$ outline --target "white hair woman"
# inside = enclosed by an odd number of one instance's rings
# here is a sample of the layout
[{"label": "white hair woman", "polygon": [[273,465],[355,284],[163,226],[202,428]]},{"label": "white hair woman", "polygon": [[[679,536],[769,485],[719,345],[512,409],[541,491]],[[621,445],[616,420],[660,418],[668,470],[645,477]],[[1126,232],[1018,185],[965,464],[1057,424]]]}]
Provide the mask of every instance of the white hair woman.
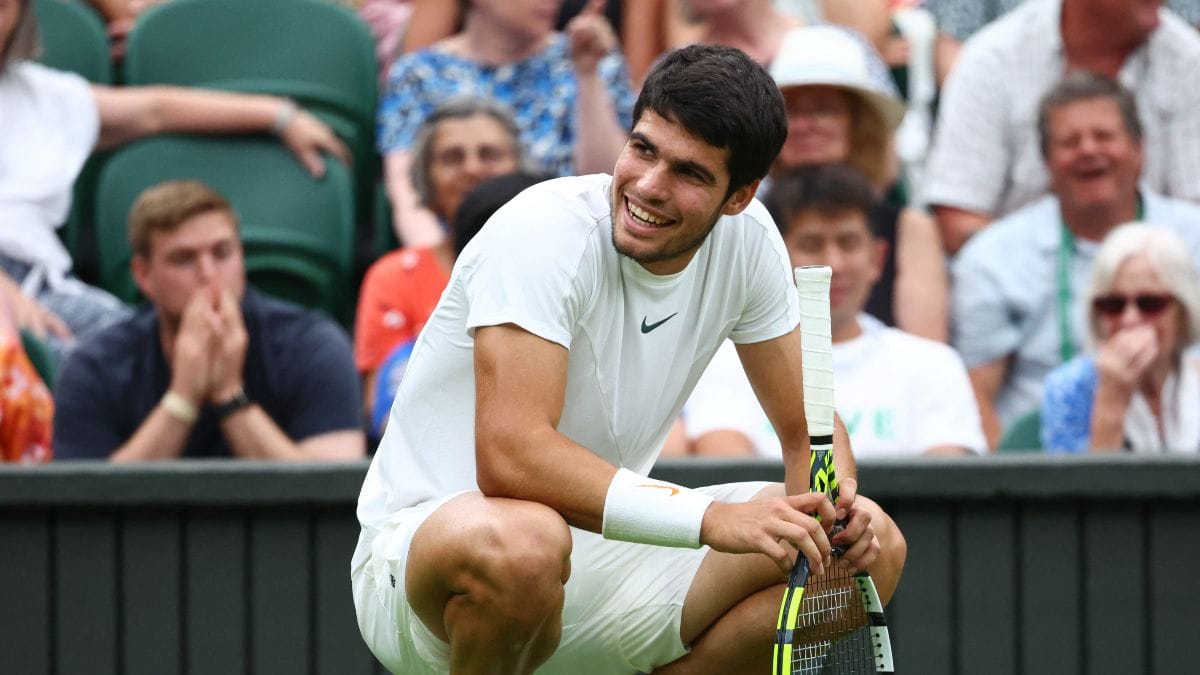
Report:
[{"label": "white hair woman", "polygon": [[1043,446],[1053,452],[1198,452],[1200,441],[1200,363],[1186,355],[1187,347],[1200,338],[1200,281],[1185,243],[1170,229],[1133,222],[1116,228],[1106,237],[1094,261],[1087,306],[1090,352],[1058,367],[1047,376],[1044,391],[1041,434]]}]

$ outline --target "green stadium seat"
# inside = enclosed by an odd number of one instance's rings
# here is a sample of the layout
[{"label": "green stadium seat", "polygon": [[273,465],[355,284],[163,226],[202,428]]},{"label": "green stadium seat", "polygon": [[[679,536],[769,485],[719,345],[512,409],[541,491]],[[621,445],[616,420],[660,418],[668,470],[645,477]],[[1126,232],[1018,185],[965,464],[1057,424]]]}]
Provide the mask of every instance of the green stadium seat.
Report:
[{"label": "green stadium seat", "polygon": [[53,390],[60,364],[57,356],[47,343],[28,329],[20,329],[20,337],[23,350],[38,374],[46,385],[48,389]]},{"label": "green stadium seat", "polygon": [[51,67],[76,73],[96,84],[109,84],[113,81],[108,39],[104,25],[98,15],[89,7],[73,0],[36,0],[35,7],[43,51],[39,61]]},{"label": "green stadium seat", "polygon": [[1040,425],[1040,409],[1035,409],[1019,418],[1006,428],[996,450],[1000,452],[1041,452]]},{"label": "green stadium seat", "polygon": [[[107,85],[114,81],[108,40],[103,22],[93,9],[77,0],[36,0],[35,7],[43,50],[38,61],[54,68],[76,73],[93,83]],[[88,160],[76,180],[73,193],[72,209],[60,234],[74,261],[74,271],[80,278],[91,281],[95,278],[94,234],[89,215],[94,211],[95,181],[104,158],[103,154],[96,154]]]},{"label": "green stadium seat", "polygon": [[354,12],[327,0],[174,0],[156,5],[142,14],[128,38],[124,77],[129,85],[170,84],[289,96],[329,124],[347,143],[355,157],[356,204],[363,209],[355,215],[368,215],[371,194],[379,163],[374,147],[374,119],[377,102],[377,66],[374,54],[374,41],[367,26]]},{"label": "green stadium seat", "polygon": [[128,269],[131,255],[127,238],[127,218],[134,200],[146,188],[167,180],[199,179],[223,194],[240,214],[249,282],[266,291],[320,309],[347,324],[355,304],[350,294],[354,247],[353,187],[347,169],[336,160],[326,160],[326,177],[315,181],[278,140],[264,137],[210,137],[167,135],[136,142],[114,153],[101,171],[96,213],[100,284],[126,301],[136,301],[138,293]]}]

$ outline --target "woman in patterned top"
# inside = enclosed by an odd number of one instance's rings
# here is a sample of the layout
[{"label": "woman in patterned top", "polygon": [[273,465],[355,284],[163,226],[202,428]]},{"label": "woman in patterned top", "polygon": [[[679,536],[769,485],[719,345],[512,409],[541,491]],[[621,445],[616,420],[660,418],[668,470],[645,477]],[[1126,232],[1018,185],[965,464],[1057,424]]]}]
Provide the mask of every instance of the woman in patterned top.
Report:
[{"label": "woman in patterned top", "polygon": [[1172,230],[1133,222],[1113,230],[1101,245],[1094,262],[1087,310],[1094,353],[1082,355],[1054,369],[1046,378],[1043,397],[1041,436],[1043,447],[1052,452],[1098,452],[1113,451],[1197,453],[1200,447],[1200,365],[1184,351],[1200,337],[1200,284],[1187,247]]},{"label": "woman in patterned top", "polygon": [[523,143],[537,169],[559,175],[582,174],[609,170],[625,142],[634,96],[614,32],[603,16],[603,0],[593,0],[561,33],[553,31],[561,0],[471,0],[465,11],[463,30],[423,50],[400,57],[392,66],[378,113],[378,147],[385,160],[385,177],[399,239],[407,246],[431,246],[444,236],[430,211],[421,207],[408,176],[413,137],[426,117],[444,100],[465,94],[494,99],[507,104],[514,112]]}]

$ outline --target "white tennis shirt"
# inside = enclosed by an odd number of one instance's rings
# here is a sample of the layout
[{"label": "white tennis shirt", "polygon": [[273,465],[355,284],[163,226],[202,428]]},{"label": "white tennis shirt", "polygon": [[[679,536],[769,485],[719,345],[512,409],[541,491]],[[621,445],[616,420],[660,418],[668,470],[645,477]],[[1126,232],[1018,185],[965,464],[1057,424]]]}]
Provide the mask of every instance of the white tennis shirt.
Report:
[{"label": "white tennis shirt", "polygon": [[377,529],[394,511],[457,491],[477,489],[475,472],[473,334],[478,327],[511,323],[569,349],[565,402],[557,430],[613,464],[646,474],[655,460],[672,423],[719,345],[728,337],[736,342],[757,342],[784,335],[798,324],[799,310],[788,256],[778,230],[763,206],[755,201],[738,216],[722,216],[687,267],[676,275],[656,276],[615,251],[612,242],[611,177],[602,174],[553,180],[532,187],[501,208],[461,254],[439,304],[420,335],[394,403],[387,429],[367,474],[359,499],[358,518],[365,527]]}]

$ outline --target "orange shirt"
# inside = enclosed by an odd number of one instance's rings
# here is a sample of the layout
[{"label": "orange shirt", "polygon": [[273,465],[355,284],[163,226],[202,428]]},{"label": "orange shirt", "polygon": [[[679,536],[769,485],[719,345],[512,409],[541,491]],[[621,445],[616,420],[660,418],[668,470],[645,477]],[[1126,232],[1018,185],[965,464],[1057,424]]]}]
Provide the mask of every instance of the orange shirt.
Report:
[{"label": "orange shirt", "polygon": [[377,370],[395,346],[406,340],[415,339],[433,311],[449,279],[449,274],[442,268],[431,248],[412,249],[403,248],[380,257],[367,271],[360,292],[354,339],[355,362],[360,373]]},{"label": "orange shirt", "polygon": [[19,338],[14,333],[0,337],[0,460],[7,462],[32,463],[44,463],[51,459],[52,420],[54,407],[52,396],[24,352]]}]

